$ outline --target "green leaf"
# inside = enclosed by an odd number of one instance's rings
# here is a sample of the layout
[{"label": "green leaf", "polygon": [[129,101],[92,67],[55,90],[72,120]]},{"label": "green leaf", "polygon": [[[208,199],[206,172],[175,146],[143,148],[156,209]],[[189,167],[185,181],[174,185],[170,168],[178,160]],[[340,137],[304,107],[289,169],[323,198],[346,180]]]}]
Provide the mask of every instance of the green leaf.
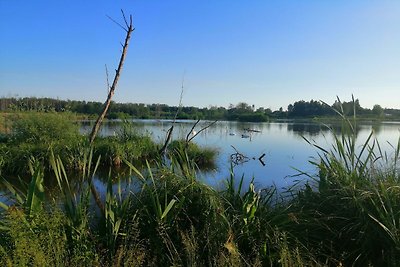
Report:
[{"label": "green leaf", "polygon": [[174,205],[176,201],[174,198],[173,200],[171,200],[166,208],[162,214],[161,219],[162,220],[167,216],[170,210],[171,210]]},{"label": "green leaf", "polygon": [[4,203],[0,201],[0,207],[4,209],[4,210],[8,210],[9,206]]}]

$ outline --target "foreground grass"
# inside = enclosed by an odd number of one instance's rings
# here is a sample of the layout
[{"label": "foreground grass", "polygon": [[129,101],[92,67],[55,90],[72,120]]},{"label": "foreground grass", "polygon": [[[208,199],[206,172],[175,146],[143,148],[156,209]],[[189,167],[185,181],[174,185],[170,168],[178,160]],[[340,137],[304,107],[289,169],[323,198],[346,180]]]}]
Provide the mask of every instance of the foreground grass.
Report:
[{"label": "foreground grass", "polygon": [[325,148],[306,140],[318,150],[320,156],[312,162],[319,172],[315,180],[316,186],[307,185],[303,188],[289,191],[290,198],[279,197],[273,188],[256,190],[252,182],[245,188],[241,179],[232,174],[226,181],[226,187],[222,190],[216,190],[200,182],[196,177],[196,164],[189,159],[187,150],[180,149],[179,145],[168,161],[159,161],[157,166],[148,164],[146,171],[139,171],[127,160],[121,158],[131,171],[136,190],[126,191],[120,184],[113,187],[113,176],[109,177],[103,212],[95,213],[90,191],[93,176],[101,162],[95,155],[95,150],[85,150],[82,156],[81,188],[78,198],[71,187],[63,159],[55,153],[50,153],[50,164],[59,185],[62,206],[45,199],[43,184],[45,177],[43,165],[40,161],[32,160],[29,166],[32,176],[32,180],[25,193],[14,190],[12,186],[6,184],[16,202],[12,207],[2,204],[0,235],[0,265],[5,266],[172,266],[400,266],[400,181],[398,165],[400,141],[390,157],[382,153],[372,134],[361,146],[356,145],[355,123],[344,118],[343,130],[339,135],[332,129],[335,144],[330,148]]},{"label": "foreground grass", "polygon": [[269,194],[256,192],[252,183],[245,193],[234,187],[234,176],[228,178],[226,190],[218,191],[198,181],[195,176],[196,166],[189,162],[184,163],[181,159],[172,159],[171,165],[160,165],[155,169],[150,168],[144,174],[128,163],[140,186],[140,191],[126,193],[120,187],[117,192],[113,192],[111,177],[104,202],[105,211],[95,218],[89,201],[91,177],[97,166],[87,157],[80,198],[75,198],[70,186],[60,158],[52,158],[52,165],[60,187],[63,207],[45,205],[43,182],[44,174],[43,169],[38,162],[31,164],[32,180],[26,195],[15,191],[8,185],[17,203],[11,207],[4,205],[1,222],[0,257],[2,266],[25,265],[44,266],[91,266],[95,265],[104,266],[233,266],[275,264],[284,261],[293,266],[309,263],[308,255],[300,255],[300,250],[297,244],[290,248],[285,233],[275,228],[271,221],[277,218],[276,210],[269,205],[271,199]]}]

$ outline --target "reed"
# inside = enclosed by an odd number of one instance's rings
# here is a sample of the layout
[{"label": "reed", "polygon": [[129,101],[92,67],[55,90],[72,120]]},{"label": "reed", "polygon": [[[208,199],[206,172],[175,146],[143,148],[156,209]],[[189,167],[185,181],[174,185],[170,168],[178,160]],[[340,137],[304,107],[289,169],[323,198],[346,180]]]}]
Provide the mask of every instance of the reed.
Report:
[{"label": "reed", "polygon": [[307,187],[299,193],[298,197],[293,200],[291,210],[299,223],[297,235],[302,242],[315,247],[320,246],[318,253],[322,258],[335,264],[353,265],[396,266],[400,255],[399,244],[400,203],[399,178],[397,163],[399,157],[398,144],[391,159],[382,153],[379,143],[374,137],[373,131],[364,141],[358,141],[355,129],[357,120],[348,118],[339,110],[343,123],[342,132],[338,134],[331,130],[334,142],[331,148],[324,148],[306,139],[311,144],[319,151],[319,157],[310,162],[319,169],[318,180],[318,188]]},{"label": "reed", "polygon": [[206,147],[201,147],[197,144],[192,142],[187,142],[184,140],[173,140],[168,146],[168,153],[170,158],[182,158],[182,155],[187,155],[188,158],[196,164],[199,168],[204,169],[214,169],[215,167],[216,158],[218,154],[218,150],[214,148]]}]

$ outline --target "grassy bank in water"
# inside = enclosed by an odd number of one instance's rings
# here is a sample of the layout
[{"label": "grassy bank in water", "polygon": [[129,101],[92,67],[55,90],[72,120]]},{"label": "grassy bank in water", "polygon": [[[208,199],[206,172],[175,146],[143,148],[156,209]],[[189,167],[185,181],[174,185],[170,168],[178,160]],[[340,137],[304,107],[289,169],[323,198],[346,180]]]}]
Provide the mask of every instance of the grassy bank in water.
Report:
[{"label": "grassy bank in water", "polygon": [[169,158],[174,159],[181,158],[186,156],[201,169],[211,169],[215,168],[215,164],[218,153],[217,149],[208,147],[201,147],[195,143],[191,142],[188,143],[184,140],[173,140],[168,146],[168,152]]},{"label": "grassy bank in water", "polygon": [[[10,122],[11,126],[9,134],[5,134],[0,137],[0,173],[5,173],[13,175],[28,174],[28,162],[33,158],[42,162],[44,166],[49,167],[50,150],[60,156],[66,169],[73,171],[82,169],[84,152],[89,149],[90,145],[87,137],[79,133],[79,124],[73,121],[75,117],[71,114],[47,113],[25,113],[23,114],[15,115]],[[98,137],[93,144],[94,157],[99,158],[101,165],[107,167],[118,167],[124,165],[122,159],[132,162],[157,161],[159,157],[158,153],[160,145],[155,143],[149,135],[141,134],[136,131],[132,123],[127,122],[123,122],[120,129],[115,136],[102,137]],[[206,148],[202,148],[197,145],[190,143],[188,153],[190,158],[194,158],[199,167],[208,167],[213,166],[213,159],[215,161],[216,151]],[[175,141],[171,146],[171,151],[174,151],[177,143]]]}]

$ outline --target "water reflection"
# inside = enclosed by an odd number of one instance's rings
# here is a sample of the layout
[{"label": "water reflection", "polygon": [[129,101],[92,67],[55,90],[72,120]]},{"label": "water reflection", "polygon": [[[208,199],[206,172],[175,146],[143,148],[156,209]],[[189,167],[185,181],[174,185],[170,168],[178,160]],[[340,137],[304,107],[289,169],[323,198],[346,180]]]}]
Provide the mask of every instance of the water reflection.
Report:
[{"label": "water reflection", "polygon": [[322,133],[322,132],[326,132],[330,130],[329,129],[328,126],[320,124],[314,123],[302,123],[294,122],[292,123],[287,123],[287,131],[289,132],[293,132],[300,135],[305,136],[316,136]]}]

